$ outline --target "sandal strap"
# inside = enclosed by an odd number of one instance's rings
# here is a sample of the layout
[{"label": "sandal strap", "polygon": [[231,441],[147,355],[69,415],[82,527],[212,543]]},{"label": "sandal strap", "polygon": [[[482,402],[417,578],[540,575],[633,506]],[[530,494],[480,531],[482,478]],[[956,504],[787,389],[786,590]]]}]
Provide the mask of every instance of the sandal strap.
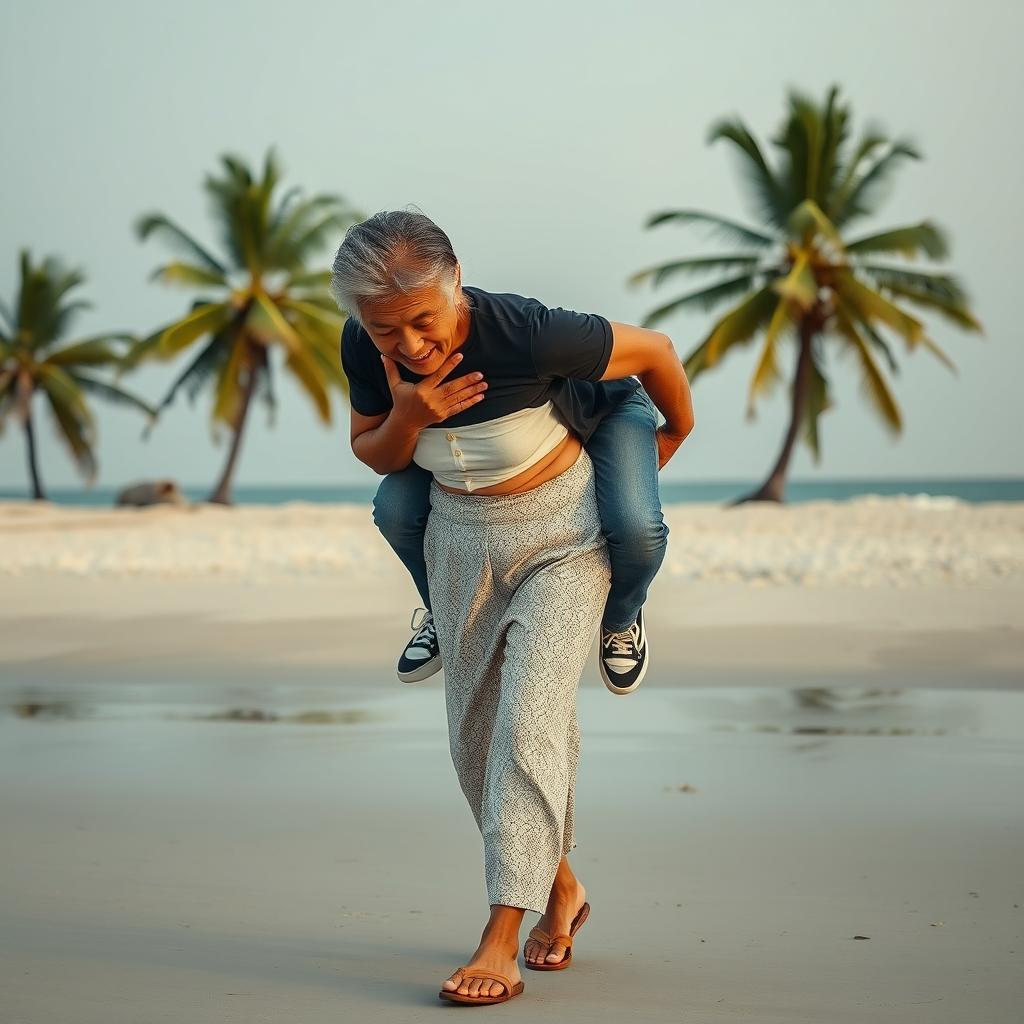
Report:
[{"label": "sandal strap", "polygon": [[464,978],[479,978],[497,981],[505,987],[506,992],[511,993],[513,985],[509,978],[497,971],[490,969],[464,967],[459,969],[461,970]]},{"label": "sandal strap", "polygon": [[542,929],[535,927],[529,932],[530,937],[549,946],[562,945],[567,949],[571,948],[573,940],[571,936],[567,934],[563,934],[551,936]]},{"label": "sandal strap", "polygon": [[[529,937],[548,945],[561,944],[567,948],[571,948],[572,939],[572,935],[557,935],[553,937],[538,926],[534,926],[529,933]],[[579,920],[585,908],[589,910],[589,905],[585,902],[571,924],[573,933],[580,927],[583,922]]]}]

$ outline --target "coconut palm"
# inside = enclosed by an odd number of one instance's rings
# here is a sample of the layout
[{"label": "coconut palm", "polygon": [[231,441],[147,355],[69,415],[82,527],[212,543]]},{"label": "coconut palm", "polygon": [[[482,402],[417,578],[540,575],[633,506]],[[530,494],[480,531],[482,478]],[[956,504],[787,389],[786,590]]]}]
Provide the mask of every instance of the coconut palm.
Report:
[{"label": "coconut palm", "polygon": [[949,272],[923,272],[893,261],[898,257],[943,260],[949,252],[945,233],[930,220],[846,238],[851,225],[874,213],[889,176],[904,160],[921,158],[915,147],[905,139],[890,140],[878,130],[868,129],[854,147],[848,144],[850,113],[833,86],[821,107],[795,92],[790,95],[788,115],[772,143],[778,154],[773,164],[742,121],[728,118],[713,125],[708,141],[725,140],[738,150],[750,196],[762,223],[753,228],[727,218],[693,209],[659,211],[648,219],[647,228],[666,223],[706,225],[739,247],[737,251],[672,261],[640,271],[629,279],[634,285],[650,279],[654,288],[675,275],[718,272],[721,279],[680,296],[652,311],[643,322],[648,327],[685,308],[710,310],[726,302],[734,303],[684,361],[691,382],[731,351],[760,337],[760,351],[749,388],[746,417],[753,418],[756,398],[770,393],[780,379],[780,343],[792,338],[796,350],[789,402],[789,422],[779,454],[762,486],[738,500],[784,500],[787,467],[798,435],[808,446],[816,463],[820,461],[819,416],[832,405],[825,357],[851,352],[862,376],[862,390],[893,436],[902,430],[902,416],[881,364],[898,373],[892,338],[900,339],[908,351],[925,348],[956,372],[953,363],[926,333],[924,325],[904,304],[934,313],[967,330],[980,331],[961,284]]},{"label": "coconut palm", "polygon": [[270,349],[281,349],[286,367],[312,402],[322,423],[331,424],[330,386],[347,393],[347,380],[341,367],[338,341],[344,321],[327,289],[330,272],[308,268],[310,257],[338,232],[363,217],[339,197],[325,194],[303,199],[299,188],[288,189],[278,201],[273,194],[282,174],[270,148],[258,179],[238,157],[222,155],[223,175],[205,177],[212,213],[226,256],[218,257],[162,213],[146,213],[134,225],[141,241],[155,234],[186,257],[155,269],[152,278],[203,291],[184,317],[159,329],[137,345],[124,362],[124,372],[151,358],[167,360],[199,342],[199,351],[177,377],[158,406],[158,412],[168,406],[183,387],[191,402],[206,383],[213,389],[212,428],[216,440],[222,423],[233,433],[228,458],[209,501],[231,504],[231,487],[249,409],[254,398],[264,398],[272,424],[276,407]]},{"label": "coconut palm", "polygon": [[34,266],[28,249],[20,251],[20,285],[12,310],[0,301],[0,434],[8,415],[17,415],[25,432],[29,476],[34,499],[46,499],[39,472],[32,399],[38,391],[46,397],[59,436],[68,447],[76,465],[90,486],[95,482],[98,468],[95,452],[96,436],[95,419],[86,400],[86,392],[140,409],[152,419],[156,411],[146,403],[115,385],[83,372],[83,368],[116,367],[124,354],[115,347],[122,342],[133,343],[135,339],[128,333],[103,333],[60,345],[77,312],[93,305],[84,299],[69,299],[69,294],[86,280],[81,270],[66,268],[53,256]]}]

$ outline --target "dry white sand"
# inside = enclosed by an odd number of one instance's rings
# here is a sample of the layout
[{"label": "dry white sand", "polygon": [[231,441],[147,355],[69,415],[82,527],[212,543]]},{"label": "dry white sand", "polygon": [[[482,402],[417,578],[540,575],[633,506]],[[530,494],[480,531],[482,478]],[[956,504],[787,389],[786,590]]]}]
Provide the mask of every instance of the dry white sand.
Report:
[{"label": "dry white sand", "polygon": [[[274,1021],[423,1021],[442,1011],[437,984],[471,952],[485,916],[480,843],[447,755],[441,676],[407,688],[392,675],[416,593],[360,508],[86,510],[0,504],[0,788],[0,1021],[6,1024]],[[670,554],[648,602],[653,670],[637,695],[612,697],[589,664],[579,696],[583,740],[575,863],[594,907],[568,972],[524,974],[526,993],[495,1012],[516,1020],[617,1021],[1017,1024],[1024,991],[1024,815],[1020,797],[1024,747],[1024,509],[888,499],[732,510],[687,505],[669,509]],[[264,721],[230,721],[231,712],[260,713]]]}]

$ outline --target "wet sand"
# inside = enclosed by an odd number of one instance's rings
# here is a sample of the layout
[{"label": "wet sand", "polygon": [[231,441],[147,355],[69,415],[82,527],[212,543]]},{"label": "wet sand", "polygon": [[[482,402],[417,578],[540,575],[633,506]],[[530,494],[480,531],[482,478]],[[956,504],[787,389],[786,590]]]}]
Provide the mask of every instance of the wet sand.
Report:
[{"label": "wet sand", "polygon": [[[4,813],[0,894],[0,988],[9,1024],[254,1021],[420,1021],[450,1009],[435,997],[439,981],[470,954],[485,908],[479,840],[447,755],[442,690],[437,680],[389,693],[347,685],[297,701],[278,692],[249,695],[281,717],[273,722],[224,721],[232,693],[183,702],[143,700],[139,691],[81,689],[77,705],[0,720],[0,789]],[[623,699],[585,686],[579,700],[584,743],[578,791],[578,847],[572,856],[594,910],[577,938],[577,961],[566,973],[523,972],[527,990],[499,1012],[509,1019],[780,1022],[1015,1022],[1019,1019],[1024,953],[1024,833],[1019,790],[1024,757],[1024,695],[958,690],[836,694],[832,706],[804,705],[788,690],[658,688]]]}]

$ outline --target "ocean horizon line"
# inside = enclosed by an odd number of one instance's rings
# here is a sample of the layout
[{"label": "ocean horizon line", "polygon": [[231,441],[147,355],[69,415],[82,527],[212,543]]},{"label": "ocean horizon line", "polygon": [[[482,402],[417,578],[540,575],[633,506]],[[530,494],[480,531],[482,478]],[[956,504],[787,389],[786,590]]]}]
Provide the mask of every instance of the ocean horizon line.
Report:
[{"label": "ocean horizon line", "polygon": [[[870,477],[796,478],[787,483],[786,500],[790,503],[818,500],[844,500],[863,497],[923,496],[956,499],[971,503],[1024,501],[1024,476],[980,475],[976,476],[918,477]],[[278,505],[295,501],[329,504],[366,504],[372,500],[378,484],[372,480],[366,482],[310,483],[237,483],[232,490],[235,505]],[[662,504],[728,502],[752,491],[760,481],[735,479],[703,479],[690,481],[662,480],[660,487]],[[96,507],[112,504],[121,489],[147,478],[138,478],[122,484],[107,484],[95,487],[54,487],[47,490],[46,499],[56,504]],[[212,489],[212,483],[178,484],[180,492],[190,502],[204,502]],[[31,501],[27,488],[1,488],[0,501]]]}]

